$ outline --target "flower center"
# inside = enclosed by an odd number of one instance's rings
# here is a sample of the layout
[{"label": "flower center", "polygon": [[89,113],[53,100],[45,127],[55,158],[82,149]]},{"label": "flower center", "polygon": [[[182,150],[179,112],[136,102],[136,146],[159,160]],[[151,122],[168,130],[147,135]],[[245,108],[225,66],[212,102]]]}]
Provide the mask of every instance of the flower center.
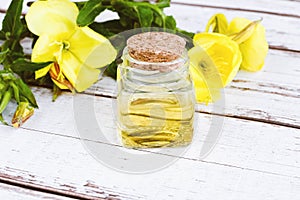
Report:
[{"label": "flower center", "polygon": [[64,49],[68,50],[70,47],[70,43],[68,41],[64,41],[62,42],[63,44],[63,49]]}]

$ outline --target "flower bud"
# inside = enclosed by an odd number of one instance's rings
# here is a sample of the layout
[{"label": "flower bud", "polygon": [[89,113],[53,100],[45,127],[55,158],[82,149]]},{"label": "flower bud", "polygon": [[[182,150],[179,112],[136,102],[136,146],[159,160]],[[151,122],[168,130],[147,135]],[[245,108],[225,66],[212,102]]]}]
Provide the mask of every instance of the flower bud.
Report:
[{"label": "flower bud", "polygon": [[12,125],[16,128],[18,128],[34,114],[34,108],[27,102],[20,102],[16,110],[12,119]]}]

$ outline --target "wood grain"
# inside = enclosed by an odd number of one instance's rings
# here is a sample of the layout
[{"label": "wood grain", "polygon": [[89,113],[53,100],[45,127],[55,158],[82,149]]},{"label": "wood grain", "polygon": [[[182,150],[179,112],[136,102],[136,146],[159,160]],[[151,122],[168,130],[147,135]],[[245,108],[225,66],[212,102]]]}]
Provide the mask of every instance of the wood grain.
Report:
[{"label": "wood grain", "polygon": [[[277,146],[282,152],[275,155],[289,155],[286,159],[292,158],[297,160],[297,141],[300,131],[296,129],[269,124],[224,117],[225,119],[224,126],[222,130],[223,135],[219,143],[225,146],[225,148],[230,148],[232,152],[240,150],[238,156],[242,156],[244,150],[246,153],[252,142],[258,142],[263,145],[258,145],[254,151],[262,152],[267,151],[270,153],[276,151]],[[56,134],[60,136],[65,136],[74,138],[78,138],[76,126],[74,119],[74,115],[79,114],[74,112],[74,102],[71,94],[67,93],[60,97],[57,102],[50,104],[51,100],[49,90],[39,89],[36,92],[40,104],[40,108],[29,122],[25,124],[24,128],[31,130],[40,131],[50,134]],[[119,144],[116,138],[117,137],[114,111],[114,99],[85,95],[77,95],[76,98],[82,99],[83,104],[91,102],[95,104],[95,113],[97,120],[102,132],[111,140],[106,144]],[[198,153],[202,146],[211,123],[212,115],[201,114],[197,114],[197,127],[194,143],[190,149],[191,153],[185,154],[184,158],[191,159],[197,159]],[[262,169],[263,166],[258,166],[254,164],[255,170],[265,170],[274,173],[278,173],[287,175],[292,172],[291,170],[285,171],[272,171],[276,168],[268,169],[266,168]],[[276,140],[284,136],[288,139],[283,144],[279,143],[275,148]],[[241,167],[242,163],[232,163],[228,162],[222,164],[232,165]],[[261,160],[266,160],[270,159],[269,155],[265,155]],[[225,153],[223,149],[216,150],[221,155]],[[39,119],[39,124],[35,123],[35,119]],[[297,172],[289,175],[298,176]],[[283,158],[277,161],[285,162]],[[296,161],[294,167],[299,166]],[[290,151],[284,148],[289,146]],[[51,125],[48,125],[50,120],[52,119]],[[230,139],[236,138],[235,142]],[[49,96],[48,100],[44,97]],[[92,118],[93,113],[89,114]],[[240,159],[231,159],[235,161]],[[55,114],[60,112],[60,115]],[[292,148],[294,151],[290,152]],[[216,160],[211,162],[218,162]],[[238,129],[233,127],[239,127]],[[243,140],[245,144],[241,142]],[[287,160],[287,162],[292,163]]]}]

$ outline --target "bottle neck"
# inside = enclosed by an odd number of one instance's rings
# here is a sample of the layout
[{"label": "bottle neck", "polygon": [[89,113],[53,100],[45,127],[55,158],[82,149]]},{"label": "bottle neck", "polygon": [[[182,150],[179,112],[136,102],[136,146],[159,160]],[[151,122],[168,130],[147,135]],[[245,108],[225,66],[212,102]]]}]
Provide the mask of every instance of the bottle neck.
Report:
[{"label": "bottle neck", "polygon": [[171,62],[165,62],[157,63],[145,62],[136,60],[129,55],[126,48],[122,55],[123,63],[118,66],[119,73],[118,76],[119,84],[121,84],[121,87],[129,91],[139,92],[148,92],[159,91],[163,92],[170,91],[184,90],[192,87],[192,84],[189,72],[189,61],[186,50],[182,56],[175,60]]},{"label": "bottle neck", "polygon": [[123,60],[122,64],[119,67],[121,77],[126,80],[131,81],[136,81],[141,83],[150,84],[159,84],[172,82],[176,82],[180,80],[186,79],[189,75],[189,61],[188,56],[186,50],[178,59],[168,62],[150,62],[140,61],[135,59],[131,57],[126,47],[123,52],[122,60]]}]

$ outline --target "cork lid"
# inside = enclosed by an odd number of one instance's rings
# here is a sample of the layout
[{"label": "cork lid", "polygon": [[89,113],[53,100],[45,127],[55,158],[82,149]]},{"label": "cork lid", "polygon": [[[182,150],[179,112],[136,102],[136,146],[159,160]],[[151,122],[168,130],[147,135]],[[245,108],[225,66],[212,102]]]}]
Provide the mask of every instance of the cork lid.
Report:
[{"label": "cork lid", "polygon": [[156,63],[165,62],[169,62],[173,61],[177,59],[182,55],[185,50],[186,43],[185,39],[177,35],[165,32],[147,32],[145,33],[141,33],[130,37],[127,41],[127,46],[129,55],[133,58],[140,61]]}]

